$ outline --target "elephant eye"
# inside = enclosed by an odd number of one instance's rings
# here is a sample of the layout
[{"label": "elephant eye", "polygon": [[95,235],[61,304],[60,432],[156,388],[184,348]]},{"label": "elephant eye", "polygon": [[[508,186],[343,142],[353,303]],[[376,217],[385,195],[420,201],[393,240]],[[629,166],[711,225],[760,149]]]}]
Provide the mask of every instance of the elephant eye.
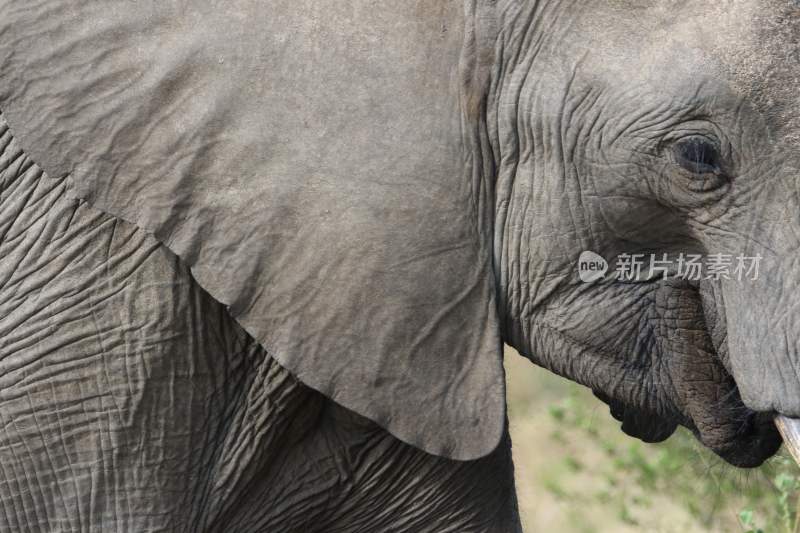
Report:
[{"label": "elephant eye", "polygon": [[711,174],[717,174],[721,172],[721,156],[718,148],[713,142],[706,138],[698,136],[694,136],[682,139],[675,143],[673,151],[676,163],[684,169],[694,174],[700,175]]}]

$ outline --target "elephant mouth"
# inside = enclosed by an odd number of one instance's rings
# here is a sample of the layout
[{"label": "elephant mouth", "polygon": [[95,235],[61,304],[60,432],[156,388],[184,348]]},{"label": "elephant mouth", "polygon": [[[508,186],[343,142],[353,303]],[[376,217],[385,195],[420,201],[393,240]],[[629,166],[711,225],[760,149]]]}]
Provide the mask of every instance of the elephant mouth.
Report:
[{"label": "elephant mouth", "polygon": [[[744,403],[729,360],[726,322],[713,294],[702,292],[704,288],[684,282],[660,280],[629,286],[640,301],[649,301],[656,311],[639,313],[647,318],[643,327],[632,328],[634,335],[614,329],[616,337],[609,335],[581,344],[565,333],[539,326],[538,342],[547,342],[553,334],[559,335],[554,342],[578,350],[576,356],[591,358],[591,365],[606,370],[582,381],[598,398],[609,406],[611,415],[620,422],[622,432],[646,442],[654,443],[668,439],[680,424],[690,430],[700,443],[731,465],[742,468],[755,468],[777,453],[784,441],[796,460],[800,461],[800,421],[776,416],[776,411],[757,411]],[[550,364],[551,369],[564,376],[581,376],[576,372],[559,364]]]},{"label": "elephant mouth", "polygon": [[[664,294],[678,292],[693,328],[686,328],[679,334],[673,330],[661,331],[662,337],[666,339],[661,356],[669,361],[670,377],[680,390],[674,397],[678,423],[690,429],[701,443],[731,465],[742,468],[755,468],[777,453],[788,434],[794,437],[795,447],[794,458],[800,458],[800,420],[793,424],[771,412],[758,411],[748,407],[743,400],[730,362],[725,308],[713,292],[714,286],[690,284],[683,286],[662,287]],[[682,366],[680,360],[690,361]]]},{"label": "elephant mouth", "polygon": [[700,287],[694,286],[695,297],[702,301],[705,343],[706,362],[717,366],[716,374],[721,384],[718,390],[724,391],[723,400],[704,409],[710,416],[712,430],[703,432],[702,423],[691,429],[701,442],[733,466],[745,468],[757,467],[777,453],[784,442],[797,462],[800,458],[800,421],[779,415],[774,411],[764,412],[751,409],[742,400],[739,388],[734,377],[729,355],[727,323],[725,319],[725,309],[713,295],[713,289],[706,285]]},{"label": "elephant mouth", "polygon": [[[778,416],[773,412],[762,412],[751,409],[743,401],[736,381],[726,364],[720,364],[713,373],[717,386],[708,391],[702,385],[681,408],[678,423],[687,427],[702,444],[732,466],[743,468],[756,468],[776,454],[784,441],[789,442],[788,435],[794,438],[796,452],[792,452],[796,460],[800,457],[800,422]],[[711,358],[705,363],[720,362],[727,359],[720,354],[725,352],[709,347],[707,354]]]},{"label": "elephant mouth", "polygon": [[[752,468],[758,466],[777,453],[783,441],[800,466],[800,420],[748,410],[735,394],[723,406],[717,405],[708,410],[708,418],[703,421],[694,420],[681,416],[657,415],[614,400],[595,390],[595,395],[609,406],[611,415],[620,422],[622,431],[628,435],[649,443],[662,442],[673,434],[679,424],[689,429],[702,444],[731,465],[742,468]],[[713,416],[714,422],[708,422]]]},{"label": "elephant mouth", "polygon": [[[760,466],[765,461],[777,453],[782,443],[781,435],[777,428],[773,414],[749,411],[740,420],[738,427],[733,435],[728,435],[723,439],[710,439],[695,429],[693,430],[700,441],[731,465],[742,468],[752,468]],[[723,434],[728,432],[721,430]]]},{"label": "elephant mouth", "polygon": [[646,393],[614,398],[593,387],[596,396],[609,405],[612,416],[622,423],[622,432],[647,442],[660,442],[669,437],[681,425],[689,429],[702,444],[731,465],[743,468],[757,467],[778,452],[782,443],[781,434],[796,459],[800,459],[800,421],[775,416],[776,412],[759,412],[748,407],[743,401],[729,362],[725,322],[717,307],[703,304],[714,299],[702,297],[700,288],[689,284],[655,283],[648,287],[660,310],[659,318],[647,336],[655,339],[654,348],[637,346],[625,352],[638,354],[632,360],[648,362],[641,374]]}]

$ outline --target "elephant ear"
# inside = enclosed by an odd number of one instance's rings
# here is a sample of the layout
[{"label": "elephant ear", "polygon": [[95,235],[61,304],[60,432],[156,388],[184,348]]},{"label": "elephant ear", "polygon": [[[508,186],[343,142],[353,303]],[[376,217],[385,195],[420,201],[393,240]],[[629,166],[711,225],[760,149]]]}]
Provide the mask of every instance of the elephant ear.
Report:
[{"label": "elephant ear", "polygon": [[50,176],[71,176],[72,194],[97,208],[146,229],[190,266],[195,278],[278,361],[304,383],[389,430],[400,439],[432,453],[456,459],[479,458],[496,448],[505,424],[502,355],[491,265],[491,245],[484,200],[477,189],[475,149],[466,138],[473,129],[465,101],[463,52],[470,39],[465,3],[430,0],[395,2],[320,0],[234,0],[227,2],[50,0],[46,2],[0,1],[0,107],[19,142]]}]

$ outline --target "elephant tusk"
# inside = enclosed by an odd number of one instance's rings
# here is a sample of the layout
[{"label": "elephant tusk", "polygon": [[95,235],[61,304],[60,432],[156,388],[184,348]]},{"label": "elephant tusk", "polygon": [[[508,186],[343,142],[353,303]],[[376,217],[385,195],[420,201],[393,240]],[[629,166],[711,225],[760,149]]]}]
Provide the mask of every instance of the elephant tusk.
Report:
[{"label": "elephant tusk", "polygon": [[775,416],[775,423],[783,439],[785,445],[788,449],[797,464],[800,465],[800,419],[786,417],[782,415]]}]

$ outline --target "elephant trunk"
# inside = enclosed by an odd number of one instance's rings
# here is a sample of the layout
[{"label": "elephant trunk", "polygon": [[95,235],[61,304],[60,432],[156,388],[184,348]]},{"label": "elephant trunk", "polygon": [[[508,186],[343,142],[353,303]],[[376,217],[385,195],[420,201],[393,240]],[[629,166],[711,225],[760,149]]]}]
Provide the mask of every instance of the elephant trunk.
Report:
[{"label": "elephant trunk", "polygon": [[761,257],[763,268],[754,279],[727,280],[722,283],[723,291],[727,340],[724,358],[735,380],[744,404],[754,411],[774,414],[776,425],[793,456],[800,465],[800,316],[797,312],[797,291],[790,287],[791,280],[800,279],[800,270],[792,254],[784,254],[782,258],[774,251],[780,247],[770,246],[771,250],[764,249],[755,255]]}]

